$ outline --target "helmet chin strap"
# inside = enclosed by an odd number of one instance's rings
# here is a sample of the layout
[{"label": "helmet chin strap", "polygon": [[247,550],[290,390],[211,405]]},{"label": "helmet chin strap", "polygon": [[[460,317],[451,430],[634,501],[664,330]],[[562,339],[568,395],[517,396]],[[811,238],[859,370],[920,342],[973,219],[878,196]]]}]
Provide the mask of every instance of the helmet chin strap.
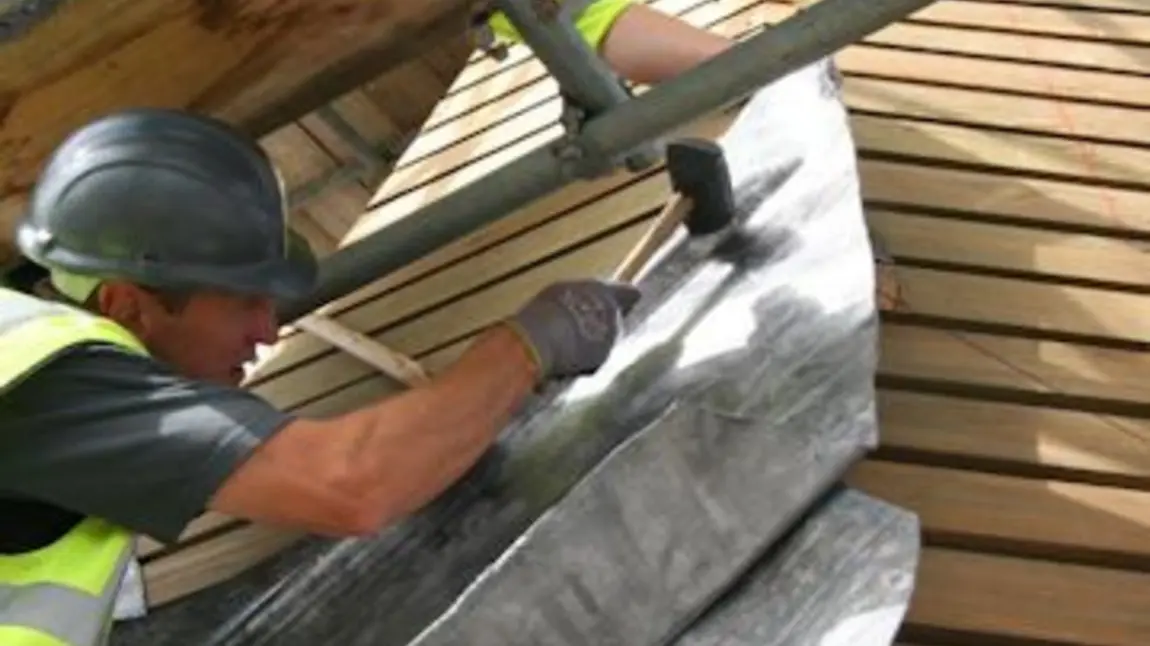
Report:
[{"label": "helmet chin strap", "polygon": [[102,281],[98,278],[76,274],[59,268],[53,268],[50,273],[50,280],[53,286],[59,293],[75,303],[82,304],[86,302],[99,286]]}]

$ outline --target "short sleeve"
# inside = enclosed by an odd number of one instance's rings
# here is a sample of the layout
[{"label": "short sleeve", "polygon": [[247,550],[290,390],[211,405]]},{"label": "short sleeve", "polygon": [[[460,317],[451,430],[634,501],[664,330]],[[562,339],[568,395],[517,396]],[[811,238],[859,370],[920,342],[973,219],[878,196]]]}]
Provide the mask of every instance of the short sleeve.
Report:
[{"label": "short sleeve", "polygon": [[188,523],[203,511],[212,495],[258,446],[287,424],[292,418],[246,390],[185,380],[157,361],[109,346],[95,345],[75,348],[52,361],[0,398],[0,493],[49,503],[81,514],[100,517],[163,541],[176,540]]}]

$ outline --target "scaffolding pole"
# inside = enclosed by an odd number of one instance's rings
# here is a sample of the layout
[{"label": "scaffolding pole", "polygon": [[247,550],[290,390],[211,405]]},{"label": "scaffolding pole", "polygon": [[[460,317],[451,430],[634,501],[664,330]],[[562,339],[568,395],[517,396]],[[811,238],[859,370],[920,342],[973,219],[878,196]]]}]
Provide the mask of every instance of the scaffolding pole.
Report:
[{"label": "scaffolding pole", "polygon": [[588,112],[588,116],[596,116],[629,99],[630,95],[616,76],[573,27],[571,16],[572,6],[584,3],[564,1],[560,4],[553,0],[495,0],[494,5],[503,12],[533,53],[546,68],[566,96]]},{"label": "scaffolding pole", "polygon": [[638,147],[704,115],[739,100],[770,83],[831,54],[934,2],[930,0],[824,0],[684,73],[589,120],[575,137],[566,136],[541,146],[468,185],[328,256],[321,264],[318,287],[306,297],[279,305],[282,322],[289,322],[325,304],[342,297],[580,178],[609,172]]}]

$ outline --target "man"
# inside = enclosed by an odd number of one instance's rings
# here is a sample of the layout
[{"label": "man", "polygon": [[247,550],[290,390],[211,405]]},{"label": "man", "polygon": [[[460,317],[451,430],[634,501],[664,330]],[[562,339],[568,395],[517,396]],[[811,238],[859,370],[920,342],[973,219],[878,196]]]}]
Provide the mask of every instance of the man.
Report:
[{"label": "man", "polygon": [[[703,29],[635,0],[560,0],[579,4],[572,16],[574,26],[588,44],[618,76],[630,82],[653,85],[674,77],[727,50],[735,41],[719,34]],[[876,303],[881,310],[895,309],[901,303],[901,290],[894,272],[894,261],[879,236],[871,230],[876,266]],[[523,39],[503,13],[495,12],[487,22],[493,33],[502,42],[521,43]]]},{"label": "man", "polygon": [[539,383],[593,372],[604,361],[619,333],[621,317],[638,299],[634,288],[588,280],[557,283],[538,294],[513,316],[485,331],[455,364],[428,385],[331,419],[303,419],[284,414],[238,386],[257,345],[277,340],[272,298],[300,295],[313,286],[317,266],[305,247],[286,233],[283,189],[271,164],[255,143],[216,121],[178,112],[148,109],[119,112],[80,128],[54,151],[34,189],[27,217],[18,230],[18,245],[29,258],[50,270],[53,287],[75,304],[56,303],[0,288],[0,617],[0,642],[6,646],[92,645],[102,643],[135,532],[171,542],[204,509],[334,537],[370,534],[424,506],[472,466]]}]

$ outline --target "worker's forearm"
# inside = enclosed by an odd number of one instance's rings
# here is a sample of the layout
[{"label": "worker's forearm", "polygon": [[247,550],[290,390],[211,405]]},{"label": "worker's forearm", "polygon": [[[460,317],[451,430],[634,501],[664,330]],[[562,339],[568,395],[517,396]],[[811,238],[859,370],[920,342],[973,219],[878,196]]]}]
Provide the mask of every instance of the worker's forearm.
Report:
[{"label": "worker's forearm", "polygon": [[634,4],[617,19],[601,46],[601,56],[617,74],[630,81],[642,84],[656,84],[674,77],[723,52],[732,45],[732,41],[721,35],[698,27],[643,4]]},{"label": "worker's forearm", "polygon": [[414,389],[358,412],[344,420],[355,437],[349,437],[347,459],[349,483],[374,517],[368,524],[382,525],[422,507],[465,473],[485,451],[534,387],[536,366],[516,334],[502,324],[482,335],[451,368],[425,387]]}]

